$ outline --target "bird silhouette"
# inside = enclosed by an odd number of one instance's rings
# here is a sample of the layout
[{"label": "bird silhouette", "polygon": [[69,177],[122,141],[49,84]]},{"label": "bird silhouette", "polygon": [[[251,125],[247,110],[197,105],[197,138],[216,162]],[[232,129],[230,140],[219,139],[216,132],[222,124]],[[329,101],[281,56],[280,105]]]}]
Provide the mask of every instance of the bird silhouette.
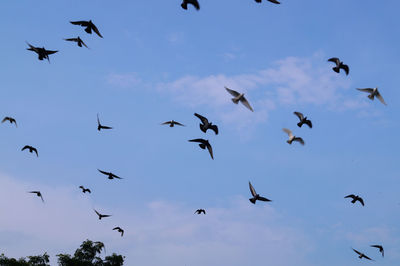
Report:
[{"label": "bird silhouette", "polygon": [[38,59],[40,60],[47,59],[50,64],[50,62],[49,55],[53,54],[58,52],[59,51],[46,50],[43,46],[42,48],[33,46],[31,44],[27,43],[29,45],[29,49],[28,47],[27,50],[35,52],[38,54]]},{"label": "bird silhouette", "polygon": [[295,115],[299,118],[300,122],[296,124],[299,126],[297,127],[302,127],[303,124],[305,124],[309,126],[309,128],[312,128],[312,122],[305,117],[304,116],[302,113],[298,112],[294,112]]},{"label": "bird silhouette", "polygon": [[357,200],[358,201],[363,205],[361,206],[364,206],[364,202],[362,198],[357,195],[351,194],[344,197],[345,198],[352,198],[352,199],[351,203],[355,204]]},{"label": "bird silhouette", "polygon": [[387,105],[384,100],[379,91],[378,90],[377,86],[376,88],[357,88],[357,90],[369,93],[369,95],[367,96],[370,100],[374,100],[375,97],[377,97],[382,104]]},{"label": "bird silhouette", "polygon": [[186,10],[187,10],[187,5],[189,4],[193,5],[196,9],[197,10],[201,9],[200,8],[199,2],[196,0],[183,0],[183,1],[181,5],[182,8]]},{"label": "bird silhouette", "polygon": [[384,250],[382,246],[380,245],[371,245],[371,247],[378,248],[380,253],[382,254],[382,257],[384,257]]},{"label": "bird silhouette", "polygon": [[210,122],[209,122],[207,118],[199,114],[195,113],[193,114],[201,120],[201,124],[199,124],[201,131],[205,133],[209,129],[213,130],[216,135],[218,135],[218,129],[217,125],[214,125]]},{"label": "bird silhouette", "polygon": [[76,38],[68,38],[63,40],[67,41],[76,42],[79,47],[82,47],[82,45],[89,49],[89,48],[79,36]]},{"label": "bird silhouette", "polygon": [[206,212],[204,209],[199,209],[195,211],[195,214],[202,214],[202,212],[205,216]]},{"label": "bird silhouette", "polygon": [[94,209],[95,212],[98,216],[100,221],[102,218],[106,218],[111,216],[113,215],[107,215],[101,214],[96,210]]},{"label": "bird silhouette", "polygon": [[98,127],[97,126],[98,131],[101,131],[101,129],[112,129],[112,127],[106,126],[101,125],[98,113],[97,115],[97,119]]},{"label": "bird silhouette", "polygon": [[199,146],[200,148],[205,149],[207,148],[212,159],[214,159],[213,156],[213,152],[212,147],[208,140],[203,139],[199,138],[201,139],[193,139],[188,141],[191,142],[196,142],[200,143]]},{"label": "bird silhouette", "polygon": [[85,192],[91,193],[91,190],[87,188],[84,188],[84,186],[79,186],[79,188],[81,188],[83,193],[87,193]]},{"label": "bird silhouette", "polygon": [[330,62],[334,62],[336,65],[336,66],[332,68],[336,73],[339,73],[341,68],[342,69],[345,71],[346,75],[350,74],[349,73],[349,69],[348,65],[344,64],[343,63],[343,62],[339,60],[339,58],[334,57],[327,60]]},{"label": "bird silhouette", "polygon": [[103,38],[103,37],[100,33],[97,27],[93,24],[92,20],[88,20],[90,21],[70,21],[71,24],[75,25],[79,25],[83,27],[86,27],[85,30],[88,34],[92,34],[92,30],[93,31],[100,37]]},{"label": "bird silhouette", "polygon": [[31,191],[27,193],[32,193],[37,195],[37,196],[41,198],[41,199],[44,204],[44,201],[42,195],[40,191]]},{"label": "bird silhouette", "polygon": [[[279,4],[281,3],[275,0],[266,0],[268,1],[275,4]],[[255,0],[255,2],[260,3],[263,1],[261,0]]]},{"label": "bird silhouette", "polygon": [[240,93],[236,91],[230,89],[226,87],[224,88],[235,98],[232,98],[232,102],[235,102],[233,103],[238,104],[239,101],[246,107],[253,112],[253,110],[248,101],[244,96],[244,93]]},{"label": "bird silhouette", "polygon": [[9,121],[10,124],[14,123],[17,128],[17,123],[15,119],[11,117],[6,116],[6,117],[3,118],[2,123],[7,122],[5,121]]},{"label": "bird silhouette", "polygon": [[254,198],[250,198],[249,201],[254,204],[255,204],[257,200],[262,201],[268,202],[272,201],[268,199],[259,195],[260,194],[257,194],[254,188],[250,182],[249,180],[249,186],[251,193],[253,197]]},{"label": "bird silhouette", "polygon": [[373,260],[364,254],[358,251],[353,248],[352,248],[354,252],[358,254],[360,259],[364,258],[369,260],[373,261]]},{"label": "bird silhouette", "polygon": [[38,153],[37,149],[29,145],[26,145],[20,150],[23,151],[27,149],[28,149],[30,153],[31,153],[35,152],[38,158]]},{"label": "bird silhouette", "polygon": [[305,143],[304,141],[301,137],[297,137],[293,135],[292,131],[286,128],[283,128],[283,131],[287,133],[289,137],[289,140],[287,140],[287,143],[292,144],[293,141],[297,141],[298,142],[302,145],[306,144]]},{"label": "bird silhouette", "polygon": [[161,124],[164,125],[169,125],[169,127],[174,127],[175,125],[184,126],[184,125],[176,121],[172,120],[170,121],[168,121]]},{"label": "bird silhouette", "polygon": [[119,227],[116,227],[111,230],[117,230],[120,234],[121,232],[121,238],[124,234],[124,230],[123,229]]},{"label": "bird silhouette", "polygon": [[124,179],[110,172],[107,172],[97,169],[99,172],[109,177],[107,178],[110,179],[110,180],[115,178],[120,179]]}]

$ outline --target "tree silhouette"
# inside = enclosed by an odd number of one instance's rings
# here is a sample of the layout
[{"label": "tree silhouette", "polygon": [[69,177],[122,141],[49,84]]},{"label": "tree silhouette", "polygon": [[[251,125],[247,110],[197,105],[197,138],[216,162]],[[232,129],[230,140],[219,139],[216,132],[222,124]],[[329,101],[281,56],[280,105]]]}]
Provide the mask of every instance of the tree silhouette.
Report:
[{"label": "tree silhouette", "polygon": [[28,260],[25,258],[16,259],[14,258],[8,258],[3,254],[0,255],[0,265],[9,266],[50,266],[49,261],[49,256],[46,252],[42,255],[36,256],[28,256]]}]

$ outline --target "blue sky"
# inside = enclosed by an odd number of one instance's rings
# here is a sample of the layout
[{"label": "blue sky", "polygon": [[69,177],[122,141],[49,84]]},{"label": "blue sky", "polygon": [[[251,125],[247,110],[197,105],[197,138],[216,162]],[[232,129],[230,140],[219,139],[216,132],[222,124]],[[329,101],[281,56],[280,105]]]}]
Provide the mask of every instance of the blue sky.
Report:
[{"label": "blue sky", "polygon": [[[16,257],[47,252],[52,256],[61,252],[72,252],[86,238],[106,243],[107,252],[126,254],[126,265],[226,265],[239,266],[251,264],[288,265],[358,265],[366,262],[358,260],[351,247],[361,250],[375,259],[379,265],[397,265],[400,258],[398,155],[399,76],[397,72],[400,60],[397,11],[400,6],[396,1],[300,1],[282,0],[279,6],[251,1],[200,1],[201,11],[180,9],[180,1],[45,1],[35,2],[21,0],[0,2],[2,43],[0,116],[15,116],[19,127],[1,124],[0,136],[3,140],[0,156],[0,252]],[[244,92],[256,112],[252,113],[241,105],[235,106],[223,86]],[[26,42],[60,52],[50,56],[51,63],[39,61],[35,54],[26,50]],[[202,114],[220,127],[219,136],[200,131],[194,112]],[[86,34],[81,27],[70,25],[69,20],[89,20],[97,25],[105,39]],[[273,203],[252,205],[249,201],[248,181],[252,182],[258,193],[272,199]],[[368,99],[366,94],[354,89],[378,86],[389,106]],[[327,58],[337,56],[350,66],[350,75],[335,74]],[[201,137],[209,139],[214,149],[215,160],[210,159],[208,153],[186,140]],[[283,127],[290,128],[307,142],[305,146],[287,144]],[[298,128],[293,111],[303,112],[313,121],[314,129]],[[344,196],[353,193],[364,197],[367,206],[352,205]],[[79,35],[91,49],[80,48],[62,39]],[[97,172],[98,168],[119,174],[124,180],[108,180]],[[19,150],[26,144],[38,147],[39,159]],[[97,132],[96,113],[103,123],[114,127],[112,131]],[[382,243],[386,249],[384,260],[368,245]],[[186,127],[170,128],[159,123],[172,119],[182,122]],[[98,222],[92,207],[114,216]],[[46,204],[26,193],[31,190],[41,190]],[[120,225],[127,234],[122,238],[110,229]],[[79,184],[91,188],[93,192],[90,196],[80,193]],[[207,209],[207,216],[192,215],[197,208]]]}]

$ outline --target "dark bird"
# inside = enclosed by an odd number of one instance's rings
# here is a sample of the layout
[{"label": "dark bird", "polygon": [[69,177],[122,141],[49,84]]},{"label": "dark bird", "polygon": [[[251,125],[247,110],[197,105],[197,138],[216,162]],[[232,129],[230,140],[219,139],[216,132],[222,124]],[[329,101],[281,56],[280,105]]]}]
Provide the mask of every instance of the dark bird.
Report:
[{"label": "dark bird", "polygon": [[40,191],[31,191],[27,193],[33,193],[37,195],[37,196],[41,198],[42,202],[44,202],[42,195]]},{"label": "dark bird", "polygon": [[353,248],[352,248],[354,252],[358,254],[360,259],[364,258],[370,260],[372,260],[373,262],[373,260],[364,254],[358,251]]},{"label": "dark bird", "polygon": [[196,0],[183,0],[183,1],[181,5],[182,8],[186,10],[187,10],[187,5],[189,4],[193,5],[196,9],[197,10],[201,9],[200,8],[199,2]]},{"label": "dark bird", "polygon": [[362,198],[357,195],[351,194],[344,197],[345,198],[352,198],[352,199],[351,203],[355,204],[357,200],[358,201],[363,205],[361,206],[364,206],[364,202]]},{"label": "dark bird", "polygon": [[94,209],[95,212],[98,216],[100,221],[103,217],[104,218],[109,217],[113,215],[107,215],[101,214],[97,211]]},{"label": "dark bird", "polygon": [[3,124],[4,122],[9,121],[11,125],[13,122],[17,128],[17,123],[15,119],[11,117],[4,117],[2,121]]},{"label": "dark bird", "polygon": [[87,188],[84,188],[84,186],[79,186],[79,188],[81,188],[83,193],[87,193],[85,192],[91,193],[91,190]]},{"label": "dark bird", "polygon": [[213,152],[212,147],[209,142],[208,140],[202,139],[191,139],[193,140],[189,140],[189,142],[196,142],[200,143],[199,146],[200,148],[205,149],[207,148],[209,152],[212,159],[214,159],[213,156]]},{"label": "dark bird", "polygon": [[309,128],[312,128],[312,123],[311,121],[306,118],[308,117],[304,117],[302,113],[298,112],[294,112],[294,113],[299,119],[300,121],[301,122],[297,123],[298,127],[302,127],[303,124],[305,124],[309,126]]},{"label": "dark bird", "polygon": [[161,124],[163,125],[167,125],[168,123],[169,127],[174,127],[175,125],[184,126],[184,125],[176,121],[172,120],[170,121],[168,121]]},{"label": "dark bird", "polygon": [[380,245],[371,245],[371,247],[378,248],[380,253],[382,254],[382,257],[384,257],[384,250],[382,246]]},{"label": "dark bird", "polygon": [[374,97],[377,97],[380,101],[382,104],[387,105],[384,100],[380,93],[379,92],[377,87],[375,88],[362,88],[364,89],[357,88],[357,90],[369,93],[369,95],[367,96],[370,100],[374,100]]},{"label": "dark bird", "polygon": [[207,130],[210,129],[214,131],[217,136],[218,134],[218,129],[217,125],[214,125],[210,122],[209,122],[207,118],[196,113],[193,114],[201,120],[201,124],[199,124],[200,128],[202,132],[206,133]]},{"label": "dark bird", "polygon": [[257,200],[262,201],[268,202],[272,201],[268,199],[259,195],[260,194],[257,194],[254,188],[250,182],[249,181],[249,186],[251,193],[253,197],[249,199],[251,203],[255,204]]},{"label": "dark bird", "polygon": [[349,73],[349,69],[348,65],[344,64],[343,63],[343,62],[339,60],[340,59],[335,57],[333,58],[328,59],[329,62],[332,62],[336,64],[336,66],[332,68],[336,73],[339,73],[341,68],[342,69],[345,71],[346,75],[350,74]]},{"label": "dark bird", "polygon": [[124,179],[110,172],[106,172],[98,169],[99,172],[103,174],[108,176],[108,179],[113,179],[115,178],[120,179]]},{"label": "dark bird", "polygon": [[26,44],[28,44],[30,48],[27,48],[27,50],[36,52],[38,55],[38,59],[40,60],[47,59],[50,63],[49,56],[51,54],[53,54],[59,52],[57,51],[47,50],[43,47],[44,48],[35,47],[28,43]]},{"label": "dark bird", "polygon": [[76,42],[79,47],[82,47],[82,45],[86,47],[87,48],[89,48],[83,41],[79,36],[76,38],[68,38],[63,40],[68,41]]},{"label": "dark bird", "polygon": [[244,93],[240,93],[236,91],[230,89],[226,87],[224,88],[235,98],[232,98],[232,102],[236,104],[238,104],[239,101],[250,110],[253,112],[253,110],[246,98],[244,97]]},{"label": "dark bird", "polygon": [[23,151],[26,149],[28,149],[30,153],[31,153],[35,152],[38,158],[38,153],[37,149],[31,146],[27,145],[26,145],[20,150]]},{"label": "dark bird", "polygon": [[288,139],[287,142],[288,144],[292,144],[293,141],[297,141],[298,142],[302,145],[306,144],[305,143],[304,141],[301,137],[297,137],[293,135],[292,131],[286,128],[283,128],[283,131],[287,133],[289,137],[289,141]]},{"label": "dark bird", "polygon": [[106,126],[101,125],[99,118],[99,116],[97,113],[97,118],[98,128],[97,126],[98,131],[101,131],[101,129],[112,129],[112,127]]},{"label": "dark bird", "polygon": [[205,216],[206,212],[204,209],[199,209],[195,211],[195,214],[199,214],[203,213]]},{"label": "dark bird", "polygon": [[119,227],[116,227],[111,230],[117,230],[120,234],[121,232],[121,238],[124,234],[124,230],[123,229]]},{"label": "dark bird", "polygon": [[71,24],[75,25],[79,25],[83,27],[86,27],[85,30],[88,34],[92,34],[92,29],[99,37],[103,38],[103,37],[100,33],[98,29],[93,23],[90,19],[89,21],[70,21]]},{"label": "dark bird", "polygon": [[[279,4],[281,3],[275,0],[267,0],[270,2],[275,4]],[[255,0],[255,2],[260,3],[263,1],[261,0]]]}]

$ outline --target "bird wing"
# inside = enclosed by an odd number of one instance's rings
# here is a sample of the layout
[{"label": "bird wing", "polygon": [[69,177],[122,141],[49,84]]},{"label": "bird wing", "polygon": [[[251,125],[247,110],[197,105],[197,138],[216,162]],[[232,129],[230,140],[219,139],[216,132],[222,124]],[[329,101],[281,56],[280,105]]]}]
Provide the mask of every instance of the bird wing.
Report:
[{"label": "bird wing", "polygon": [[107,217],[113,216],[111,215],[101,215],[101,216],[106,218]]},{"label": "bird wing", "polygon": [[296,137],[292,140],[295,141],[299,142],[302,146],[303,145],[305,144],[304,140],[300,137]]},{"label": "bird wing", "polygon": [[106,126],[101,125],[101,128],[104,129],[112,129],[112,127]]},{"label": "bird wing", "polygon": [[364,206],[364,202],[362,198],[360,197],[358,198],[358,202],[359,200],[362,205],[363,206]]},{"label": "bird wing", "polygon": [[29,148],[29,147],[30,146],[26,145],[20,150],[22,151]]},{"label": "bird wing", "polygon": [[30,191],[27,193],[34,193],[37,194],[41,192],[39,191]]},{"label": "bird wing", "polygon": [[205,117],[196,113],[193,114],[200,119],[203,124],[207,124],[208,123],[208,119]]},{"label": "bird wing", "polygon": [[58,50],[52,51],[54,50],[45,50],[45,54],[48,55],[53,54],[58,52]]},{"label": "bird wing", "polygon": [[38,48],[33,46],[27,42],[26,42],[30,48],[26,48],[29,50],[34,51],[38,53]]},{"label": "bird wing", "polygon": [[362,255],[362,253],[358,251],[353,248],[352,248],[354,252],[358,253],[356,254]]},{"label": "bird wing", "polygon": [[89,49],[89,48],[82,39],[81,42],[85,47]]},{"label": "bird wing", "polygon": [[275,0],[267,0],[270,2],[275,4],[279,4],[281,3]]},{"label": "bird wing", "polygon": [[111,230],[121,230],[121,228],[120,227],[116,227]]},{"label": "bird wing", "polygon": [[373,91],[373,89],[371,88],[357,88],[357,90],[365,92],[372,93]]},{"label": "bird wing", "polygon": [[71,24],[75,25],[88,26],[89,25],[88,21],[70,21]]},{"label": "bird wing", "polygon": [[254,188],[250,182],[249,180],[249,187],[252,195],[254,198],[257,194]]},{"label": "bird wing", "polygon": [[200,8],[199,2],[196,0],[188,0],[187,2],[193,5],[196,9],[197,10],[201,9]]},{"label": "bird wing", "polygon": [[79,186],[79,188],[84,189],[84,187],[83,186]]},{"label": "bird wing", "polygon": [[217,136],[218,134],[218,127],[216,125],[212,125],[208,128],[214,131]]},{"label": "bird wing", "polygon": [[232,96],[236,97],[240,95],[241,94],[236,91],[230,89],[226,87],[225,88]]},{"label": "bird wing", "polygon": [[212,159],[215,159],[213,157],[213,153],[212,146],[209,144],[208,143],[207,148],[208,150]]},{"label": "bird wing", "polygon": [[307,120],[303,123],[307,124],[311,129],[312,127],[312,122],[310,120]]},{"label": "bird wing", "polygon": [[112,174],[113,177],[119,179],[124,179],[114,174]]},{"label": "bird wing", "polygon": [[111,173],[103,171],[99,169],[97,169],[99,172],[105,175],[109,175]]},{"label": "bird wing", "polygon": [[100,123],[99,116],[97,113],[97,119],[98,125],[102,125]]},{"label": "bird wing", "polygon": [[328,60],[328,61],[333,62],[338,66],[339,66],[340,62],[339,58],[334,57],[329,59]]},{"label": "bird wing", "polygon": [[345,198],[353,198],[354,200],[355,196],[354,194],[351,194],[344,197]]},{"label": "bird wing", "polygon": [[91,26],[93,30],[99,37],[103,38],[103,37],[100,33],[97,27],[92,23],[92,26]]},{"label": "bird wing", "polygon": [[98,216],[102,216],[98,211],[94,209],[95,212]]},{"label": "bird wing", "polygon": [[286,133],[287,133],[290,138],[294,136],[293,135],[292,131],[286,128],[281,129]]},{"label": "bird wing", "polygon": [[38,158],[38,152],[36,148],[32,148],[32,149],[36,154]]},{"label": "bird wing", "polygon": [[86,189],[86,192],[87,190],[90,194],[91,192],[91,190],[90,189]]},{"label": "bird wing", "polygon": [[6,118],[3,118],[2,123],[3,123],[8,120],[10,119],[8,117],[4,117]]},{"label": "bird wing", "polygon": [[348,65],[342,64],[341,67],[345,72],[347,76],[349,73],[349,69]]},{"label": "bird wing", "polygon": [[298,112],[294,112],[294,113],[300,120],[300,121],[304,119],[304,117],[302,113]]},{"label": "bird wing", "polygon": [[161,123],[161,125],[165,125],[173,123],[170,121],[166,121],[168,122]]},{"label": "bird wing", "polygon": [[362,258],[363,257],[369,260],[373,261],[373,260],[364,254],[362,254]]},{"label": "bird wing", "polygon": [[240,101],[241,101],[243,105],[244,105],[250,110],[253,112],[254,111],[252,107],[250,105],[246,98],[244,97],[245,96],[241,97]]},{"label": "bird wing", "polygon": [[63,40],[68,41],[72,41],[76,42],[79,40],[76,38],[68,38]]},{"label": "bird wing", "polygon": [[40,195],[42,202],[44,202],[44,200],[41,194]]},{"label": "bird wing", "polygon": [[184,125],[176,121],[174,121],[174,124],[181,126],[185,126]]},{"label": "bird wing", "polygon": [[193,140],[189,140],[189,142],[198,142],[204,144],[207,142],[203,139],[191,139]]},{"label": "bird wing", "polygon": [[257,199],[258,200],[268,202],[272,201],[264,197],[259,196]]},{"label": "bird wing", "polygon": [[376,96],[380,101],[382,103],[385,105],[387,105],[384,100],[380,93],[378,91]]}]

